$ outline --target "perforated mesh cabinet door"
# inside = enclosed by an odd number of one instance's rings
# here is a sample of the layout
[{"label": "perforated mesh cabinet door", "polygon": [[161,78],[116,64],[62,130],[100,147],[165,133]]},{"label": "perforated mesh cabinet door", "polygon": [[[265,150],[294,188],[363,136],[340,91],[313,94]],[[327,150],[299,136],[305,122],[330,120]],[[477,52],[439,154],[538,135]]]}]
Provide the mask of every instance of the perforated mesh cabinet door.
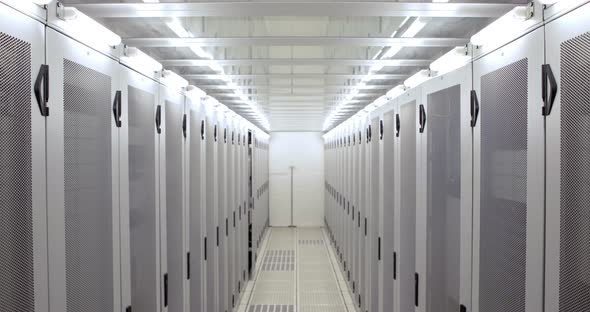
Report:
[{"label": "perforated mesh cabinet door", "polygon": [[185,267],[184,262],[186,255],[183,245],[184,228],[183,209],[183,182],[182,153],[183,147],[182,118],[184,110],[183,103],[179,103],[167,100],[164,105],[166,122],[165,124],[166,146],[166,206],[167,238],[168,284],[168,312],[181,312],[184,306],[183,299],[183,286],[185,277],[183,268]]},{"label": "perforated mesh cabinet door", "polygon": [[379,267],[378,250],[379,224],[380,220],[379,201],[379,193],[381,174],[379,165],[380,157],[379,144],[380,146],[380,118],[372,119],[372,136],[370,144],[371,154],[371,186],[369,196],[371,197],[370,218],[369,230],[370,234],[371,258],[371,282],[370,286],[371,296],[371,302],[370,311],[378,311],[379,307]]},{"label": "perforated mesh cabinet door", "polygon": [[113,233],[111,135],[111,77],[64,58],[63,64],[64,80],[63,84],[64,104],[64,154],[65,224],[66,280],[67,307],[68,311],[83,311],[100,312],[113,310]]},{"label": "perforated mesh cabinet door", "polygon": [[527,164],[528,60],[526,58],[484,75],[481,79],[481,156],[480,241],[479,255],[480,259],[479,282],[480,312],[508,311],[525,311],[527,218]]},{"label": "perforated mesh cabinet door", "polygon": [[460,292],[460,267],[461,191],[461,123],[460,116],[461,88],[458,84],[451,87],[429,94],[427,98],[428,107],[427,122],[427,212],[428,216],[427,241],[427,272],[426,311],[439,312],[456,312],[460,304],[459,300]]},{"label": "perforated mesh cabinet door", "polygon": [[380,285],[382,307],[381,311],[393,311],[393,264],[394,230],[394,136],[394,112],[391,111],[384,114],[383,155],[383,173],[383,187],[381,193],[383,204],[382,210],[383,214],[380,221],[383,225],[381,255],[383,272],[379,275],[382,282]]},{"label": "perforated mesh cabinet door", "polygon": [[559,312],[571,312],[582,311],[590,307],[590,211],[589,207],[590,199],[590,111],[588,90],[590,90],[590,64],[587,59],[590,52],[590,32],[562,42],[560,47],[561,67],[560,83],[561,95],[561,116],[560,121],[561,133],[560,152],[561,156],[560,173],[560,200],[559,285]]},{"label": "perforated mesh cabinet door", "polygon": [[410,311],[414,309],[414,283],[415,261],[415,218],[416,196],[416,137],[417,127],[416,100],[400,105],[400,117],[402,127],[400,133],[400,160],[401,190],[400,233],[406,234],[400,237],[400,242],[398,276],[400,288],[399,304],[401,311]]},{"label": "perforated mesh cabinet door", "polygon": [[157,207],[154,193],[156,189],[156,169],[154,111],[155,95],[130,86],[128,90],[129,154],[129,188],[130,222],[131,299],[133,310],[152,312],[157,311],[157,300],[158,292],[157,277],[158,273],[157,264],[157,246],[158,238],[156,230]]},{"label": "perforated mesh cabinet door", "polygon": [[0,182],[0,310],[22,312],[35,310],[34,234],[33,223],[33,189],[31,119],[31,67],[32,59],[30,43],[1,32],[0,34]]}]

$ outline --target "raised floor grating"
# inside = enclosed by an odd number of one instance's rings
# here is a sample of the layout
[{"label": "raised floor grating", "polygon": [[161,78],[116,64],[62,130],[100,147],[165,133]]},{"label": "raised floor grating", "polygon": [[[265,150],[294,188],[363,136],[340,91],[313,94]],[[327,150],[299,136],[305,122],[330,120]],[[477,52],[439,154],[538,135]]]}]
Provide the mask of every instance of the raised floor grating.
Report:
[{"label": "raised floor grating", "polygon": [[251,305],[248,310],[248,312],[295,312],[295,306],[293,305],[269,305],[263,304],[265,305]]},{"label": "raised floor grating", "polygon": [[295,271],[295,250],[268,250],[264,255],[261,271]]}]

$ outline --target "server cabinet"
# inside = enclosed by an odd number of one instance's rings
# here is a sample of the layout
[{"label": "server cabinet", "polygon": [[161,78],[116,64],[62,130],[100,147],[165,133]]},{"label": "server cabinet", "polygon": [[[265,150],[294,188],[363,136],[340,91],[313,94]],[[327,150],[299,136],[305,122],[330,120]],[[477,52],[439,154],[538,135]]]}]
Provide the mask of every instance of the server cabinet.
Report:
[{"label": "server cabinet", "polygon": [[420,87],[416,87],[405,92],[396,99],[396,110],[399,115],[399,137],[396,130],[395,148],[397,155],[394,170],[399,173],[395,177],[394,183],[396,187],[397,194],[394,199],[396,206],[394,213],[394,239],[395,255],[394,271],[395,279],[394,283],[395,299],[394,311],[412,311],[416,305],[416,299],[418,294],[415,290],[419,282],[419,277],[415,272],[415,249],[416,239],[415,235],[416,213],[415,208],[418,189],[416,176],[420,173],[416,161],[419,156],[418,146],[419,140],[418,112],[421,92]]},{"label": "server cabinet", "polygon": [[365,191],[364,205],[365,205],[362,229],[364,238],[363,239],[363,243],[365,246],[365,251],[363,255],[365,261],[364,264],[364,287],[363,291],[364,295],[363,301],[365,306],[364,307],[365,311],[368,311],[371,307],[371,280],[372,274],[371,269],[373,254],[372,243],[369,228],[369,221],[371,217],[372,202],[371,201],[372,197],[371,180],[371,152],[372,144],[371,146],[373,128],[372,127],[372,120],[367,116],[366,125],[366,143],[363,150],[364,156],[364,164],[363,171],[365,188],[364,193]]},{"label": "server cabinet", "polygon": [[458,311],[463,307],[471,312],[471,251],[472,185],[472,139],[470,123],[470,95],[472,87],[472,65],[467,65],[452,72],[431,79],[421,85],[424,110],[426,117],[419,148],[420,152],[418,167],[423,168],[418,178],[420,182],[419,202],[417,209],[416,271],[421,278],[419,305],[416,311],[448,312]]},{"label": "server cabinet", "polygon": [[219,295],[218,299],[219,301],[218,311],[227,311],[227,295],[228,291],[227,286],[228,256],[227,243],[228,224],[227,211],[227,151],[227,121],[224,113],[219,112],[218,117],[218,122],[219,128],[217,149],[218,153],[217,173],[218,179],[218,208],[217,212],[218,216],[219,232],[218,248],[219,264],[218,273],[219,271],[219,282],[218,287]]},{"label": "server cabinet", "polygon": [[234,233],[235,233],[235,179],[234,150],[234,142],[235,136],[233,119],[228,118],[227,143],[227,196],[228,202],[227,206],[228,220],[228,229],[226,233],[228,233],[227,242],[228,248],[228,300],[227,300],[230,310],[235,306],[235,262],[236,258],[235,249],[236,249]]},{"label": "server cabinet", "polygon": [[524,36],[475,61],[473,65],[474,88],[478,99],[473,104],[475,114],[479,109],[480,115],[473,115],[474,157],[474,178],[473,311],[487,312],[492,311],[542,311],[543,263],[543,225],[544,221],[543,198],[544,162],[543,117],[541,109],[541,68],[543,61],[543,29],[536,29]]},{"label": "server cabinet", "polygon": [[163,208],[166,225],[165,229],[166,255],[161,261],[168,269],[164,274],[164,306],[168,305],[168,312],[179,312],[184,311],[185,291],[188,285],[186,277],[187,243],[186,225],[185,220],[187,220],[184,199],[184,173],[186,169],[184,165],[184,157],[186,126],[186,120],[184,108],[185,104],[185,97],[178,87],[161,85],[160,90],[160,104],[162,108],[163,120],[165,121],[160,139],[160,144],[164,149],[164,157],[160,163],[164,165],[160,166],[161,176],[161,181],[165,182],[165,191],[160,191],[165,197]]},{"label": "server cabinet", "polygon": [[187,199],[189,207],[188,215],[189,225],[189,252],[187,256],[188,266],[187,278],[190,282],[190,296],[189,300],[190,308],[189,312],[200,312],[206,310],[205,302],[209,290],[206,286],[205,279],[205,272],[206,268],[205,263],[206,245],[205,241],[206,227],[206,163],[206,150],[205,146],[206,134],[206,114],[204,106],[199,98],[187,98],[188,129],[187,138],[189,145],[187,152],[188,192]]},{"label": "server cabinet", "polygon": [[590,218],[588,206],[588,190],[590,174],[588,165],[590,147],[588,137],[590,126],[589,120],[588,93],[590,77],[590,65],[588,61],[588,50],[590,46],[590,23],[588,19],[590,12],[590,5],[587,4],[547,23],[545,28],[546,50],[546,64],[544,68],[543,84],[546,144],[546,228],[545,300],[544,305],[545,311],[551,312],[558,311],[562,312],[581,311],[590,307],[590,269],[588,265],[590,257]]},{"label": "server cabinet", "polygon": [[386,312],[393,311],[393,280],[394,220],[393,216],[394,210],[394,196],[393,192],[394,186],[394,170],[393,166],[394,162],[395,113],[392,101],[383,107],[382,125],[380,125],[380,150],[379,171],[381,175],[379,190],[380,201],[379,238],[378,254],[380,271],[379,278],[379,311]]},{"label": "server cabinet", "polygon": [[358,305],[361,311],[366,311],[367,296],[366,295],[367,282],[366,277],[367,273],[366,264],[367,241],[366,234],[367,193],[367,169],[366,171],[367,156],[366,151],[368,143],[368,127],[366,119],[362,119],[359,125],[359,129],[361,132],[361,138],[359,144],[359,165],[358,169],[359,179],[359,210],[357,213],[357,225],[359,241],[359,272],[358,287],[359,291],[358,296]]},{"label": "server cabinet", "polygon": [[47,61],[49,68],[50,112],[46,120],[47,146],[52,146],[47,151],[47,189],[48,226],[50,305],[50,311],[120,311],[119,180],[119,137],[118,114],[113,114],[113,102],[117,103],[119,82],[119,64],[114,60],[51,29],[47,29]]},{"label": "server cabinet", "polygon": [[120,71],[121,108],[120,149],[119,159],[120,165],[119,177],[120,181],[121,225],[122,287],[121,292],[122,306],[144,311],[159,311],[161,298],[159,292],[161,283],[159,229],[159,206],[158,162],[160,151],[155,117],[157,113],[159,85],[156,81],[122,65]]},{"label": "server cabinet", "polygon": [[0,75],[3,79],[0,83],[0,173],[0,284],[0,296],[3,308],[7,311],[23,311],[48,312],[47,231],[46,182],[46,148],[45,137],[46,119],[44,111],[48,95],[54,96],[44,86],[47,82],[45,62],[45,42],[44,25],[32,18],[5,5],[0,3]]},{"label": "server cabinet", "polygon": [[378,287],[379,281],[379,248],[380,240],[379,235],[380,209],[379,186],[380,188],[381,173],[379,165],[380,161],[380,132],[381,118],[378,114],[377,116],[371,116],[371,126],[369,136],[370,140],[369,149],[370,160],[369,171],[370,178],[369,182],[370,188],[369,192],[368,228],[369,234],[368,238],[370,251],[367,254],[369,258],[370,282],[368,289],[370,294],[370,302],[369,311],[378,311],[379,307],[379,291]]},{"label": "server cabinet", "polygon": [[358,151],[360,142],[359,141],[360,137],[359,134],[358,125],[355,121],[351,128],[351,132],[350,134],[352,139],[351,148],[351,155],[352,159],[351,166],[351,170],[352,184],[351,182],[352,202],[351,215],[349,219],[350,225],[350,231],[352,239],[351,248],[351,281],[350,286],[354,297],[356,295],[357,291],[358,278],[359,274],[358,270],[359,254],[358,250],[359,246],[359,238],[358,234],[357,223],[359,204],[359,187],[358,189],[359,173],[358,166],[359,162]]},{"label": "server cabinet", "polygon": [[218,251],[219,231],[217,210],[218,208],[218,190],[217,165],[218,161],[217,156],[218,134],[217,116],[213,108],[209,108],[206,112],[206,129],[205,133],[206,159],[206,213],[207,226],[206,227],[205,248],[206,272],[206,286],[207,292],[206,303],[207,311],[218,311],[218,297],[219,293],[218,286]]}]

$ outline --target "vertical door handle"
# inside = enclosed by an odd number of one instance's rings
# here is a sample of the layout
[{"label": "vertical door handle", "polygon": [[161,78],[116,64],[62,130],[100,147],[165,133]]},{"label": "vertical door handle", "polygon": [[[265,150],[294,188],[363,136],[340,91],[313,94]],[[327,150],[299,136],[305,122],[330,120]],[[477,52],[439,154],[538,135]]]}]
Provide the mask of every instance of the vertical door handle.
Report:
[{"label": "vertical door handle", "polygon": [[160,134],[161,132],[161,105],[158,105],[156,110],[156,114],[155,121],[157,133]]},{"label": "vertical door handle", "polygon": [[45,64],[41,64],[36,80],[34,84],[34,92],[36,100],[42,116],[49,116],[49,108],[47,107],[47,103],[49,99],[49,66]]},{"label": "vertical door handle", "polygon": [[415,273],[415,306],[418,307],[419,305],[419,274],[417,273]]},{"label": "vertical door handle", "polygon": [[168,305],[168,273],[164,274],[164,307],[167,307]]},{"label": "vertical door handle", "polygon": [[[547,117],[551,112],[557,93],[558,88],[556,80],[551,68],[550,64],[542,64],[542,98],[544,105],[542,109],[542,114]],[[549,90],[549,96],[547,93]]]},{"label": "vertical door handle", "polygon": [[183,114],[182,123],[182,127],[183,137],[186,138],[187,134],[187,115],[185,114]]},{"label": "vertical door handle", "polygon": [[381,261],[381,237],[378,237],[378,261]]},{"label": "vertical door handle", "polygon": [[476,126],[480,108],[479,103],[477,96],[477,94],[475,90],[471,90],[470,95],[470,108],[471,120],[470,124],[472,128]]},{"label": "vertical door handle", "polygon": [[384,130],[383,120],[380,120],[380,125],[379,123],[380,131],[380,140],[383,140]]},{"label": "vertical door handle", "polygon": [[187,264],[187,280],[191,279],[190,278],[190,268],[191,270],[190,263],[190,252],[187,252],[186,258]]},{"label": "vertical door handle", "polygon": [[117,90],[114,98],[113,105],[112,109],[116,127],[121,127],[121,123],[122,124],[120,119],[121,115],[121,95],[122,91],[118,90]]},{"label": "vertical door handle", "polygon": [[215,125],[214,128],[214,141],[217,142],[217,125]]},{"label": "vertical door handle", "polygon": [[467,312],[467,309],[465,305],[461,304],[460,307],[460,312]]},{"label": "vertical door handle", "polygon": [[204,259],[206,262],[207,258],[207,237],[204,237]]},{"label": "vertical door handle", "polygon": [[423,104],[420,104],[419,109],[419,115],[420,127],[419,132],[422,133],[423,133],[425,128],[426,122],[426,114],[425,109]]},{"label": "vertical door handle", "polygon": [[398,114],[396,114],[396,137],[399,137],[400,133],[401,126],[400,115]]},{"label": "vertical door handle", "polygon": [[205,138],[205,122],[203,119],[201,122],[201,139],[204,140]]}]

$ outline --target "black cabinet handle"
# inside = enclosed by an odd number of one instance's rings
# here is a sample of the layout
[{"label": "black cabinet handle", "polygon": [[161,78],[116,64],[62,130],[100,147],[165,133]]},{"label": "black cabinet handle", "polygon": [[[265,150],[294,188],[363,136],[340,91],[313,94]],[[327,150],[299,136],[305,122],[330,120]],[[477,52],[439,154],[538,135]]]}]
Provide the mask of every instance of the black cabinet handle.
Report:
[{"label": "black cabinet handle", "polygon": [[401,126],[400,115],[398,114],[396,114],[396,137],[399,137],[400,133]]},{"label": "black cabinet handle", "polygon": [[214,141],[217,142],[217,125],[215,125],[214,128]]},{"label": "black cabinet handle", "polygon": [[233,226],[235,229],[236,225],[236,213],[237,212],[233,211]]},{"label": "black cabinet handle", "polygon": [[419,274],[417,273],[415,273],[415,306],[418,307],[419,305]]},{"label": "black cabinet handle", "polygon": [[204,259],[206,262],[207,258],[207,237],[204,237]]},{"label": "black cabinet handle", "polygon": [[365,238],[367,235],[367,219],[365,216],[364,221],[364,226]]},{"label": "black cabinet handle", "polygon": [[396,280],[397,278],[397,253],[395,252],[393,252],[393,279]]},{"label": "black cabinet handle", "polygon": [[203,119],[201,122],[201,139],[204,140],[205,138],[205,122]]},{"label": "black cabinet handle", "polygon": [[182,127],[183,137],[186,138],[187,136],[187,115],[185,114],[183,114],[182,123]]},{"label": "black cabinet handle", "polygon": [[187,256],[186,254],[187,260],[186,258],[187,264],[187,280],[191,279],[190,278],[190,267],[191,269],[190,265],[191,261],[190,263],[190,252],[187,252]]},{"label": "black cabinet handle", "polygon": [[156,114],[155,121],[157,133],[160,134],[161,132],[161,105],[158,105],[156,110]]},{"label": "black cabinet handle", "polygon": [[476,126],[480,108],[479,103],[477,96],[477,94],[475,90],[471,90],[470,95],[470,108],[471,120],[470,124],[472,128]]},{"label": "black cabinet handle", "polygon": [[34,84],[34,92],[37,103],[40,110],[41,116],[49,116],[49,108],[47,107],[47,103],[49,99],[49,66],[45,64],[41,64],[36,80]]},{"label": "black cabinet handle", "polygon": [[426,125],[426,115],[425,108],[423,104],[420,104],[419,109],[419,115],[420,127],[419,132],[422,133],[423,133]]},{"label": "black cabinet handle", "polygon": [[164,274],[164,307],[167,307],[168,305],[168,273]]},{"label": "black cabinet handle", "polygon": [[380,140],[383,140],[384,131],[384,127],[383,120],[380,120],[379,129],[380,127]]},{"label": "black cabinet handle", "polygon": [[225,228],[226,232],[225,230],[226,238],[229,234],[229,229],[228,222],[228,218],[226,218],[225,221]]},{"label": "black cabinet handle", "polygon": [[[550,64],[542,64],[542,98],[544,105],[542,109],[542,114],[547,117],[551,112],[557,94],[558,86],[556,80],[551,68]],[[549,90],[549,96],[547,93]]]},{"label": "black cabinet handle", "polygon": [[132,306],[127,306],[125,310],[125,312],[132,312]]},{"label": "black cabinet handle", "polygon": [[121,101],[122,91],[118,90],[117,90],[115,94],[115,95],[112,108],[116,127],[121,127],[122,124],[120,119],[121,115]]},{"label": "black cabinet handle", "polygon": [[360,211],[357,211],[357,216],[358,228],[360,228],[361,224]]},{"label": "black cabinet handle", "polygon": [[467,309],[465,305],[461,304],[460,307],[460,312],[467,312]]},{"label": "black cabinet handle", "polygon": [[216,245],[218,248],[219,244],[219,226],[217,226],[216,229]]},{"label": "black cabinet handle", "polygon": [[227,143],[227,128],[224,128],[224,135],[223,133],[224,139],[224,143]]}]

